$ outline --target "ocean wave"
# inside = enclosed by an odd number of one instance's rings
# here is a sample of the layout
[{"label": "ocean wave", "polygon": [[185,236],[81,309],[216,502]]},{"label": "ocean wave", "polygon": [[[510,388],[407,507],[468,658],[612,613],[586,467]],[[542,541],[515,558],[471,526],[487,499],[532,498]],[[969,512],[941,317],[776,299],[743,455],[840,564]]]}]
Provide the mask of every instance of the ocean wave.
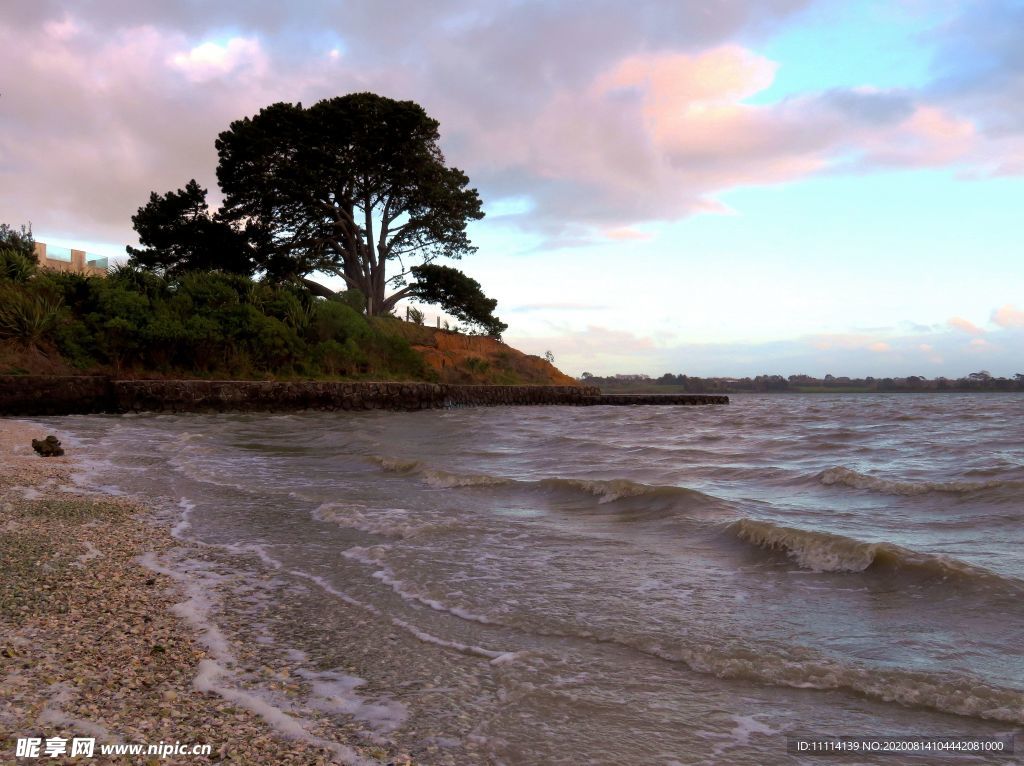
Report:
[{"label": "ocean wave", "polygon": [[[537,635],[576,639],[617,646],[668,662],[681,664],[693,671],[725,679],[746,681],[768,686],[847,692],[883,702],[931,709],[939,712],[1015,724],[1024,724],[1024,690],[997,686],[977,677],[964,673],[918,671],[876,667],[824,657],[811,649],[748,643],[731,637],[702,636],[682,639],[647,639],[634,635],[603,634],[577,628],[556,628],[540,629],[533,625],[528,629]],[[496,624],[518,627],[513,623],[496,620]]]},{"label": "ocean wave", "polygon": [[650,485],[624,478],[606,479],[586,479],[555,477],[525,480],[482,474],[467,474],[451,472],[429,467],[418,461],[408,461],[382,457],[372,458],[384,471],[416,476],[429,486],[439,488],[506,487],[516,491],[533,492],[539,491],[557,495],[584,496],[597,498],[598,504],[602,505],[633,498],[655,498],[679,501],[684,500],[712,503],[719,503],[719,499],[696,490],[684,487],[667,485]]},{"label": "ocean wave", "polygon": [[842,466],[838,466],[826,470],[817,475],[818,481],[825,486],[839,485],[859,489],[866,489],[890,494],[905,495],[918,495],[932,492],[965,493],[999,487],[1020,485],[1020,482],[998,480],[982,481],[919,482],[892,480],[865,474]]},{"label": "ocean wave", "polygon": [[684,498],[712,500],[716,499],[698,491],[683,487],[660,485],[649,485],[626,479],[590,479],[550,478],[535,482],[538,486],[559,491],[568,490],[575,493],[583,493],[597,498],[599,504],[606,504],[629,498],[651,498],[656,497],[678,499]]},{"label": "ocean wave", "polygon": [[404,539],[442,532],[453,528],[457,525],[453,519],[440,520],[432,517],[426,517],[401,509],[369,509],[354,503],[328,502],[320,505],[312,512],[312,516],[316,521],[330,522],[345,527],[381,536]]},{"label": "ocean wave", "polygon": [[727,525],[728,531],[736,537],[765,550],[783,552],[802,568],[818,572],[863,572],[869,569],[896,571],[929,579],[943,580],[954,578],[967,583],[998,585],[1017,591],[1024,591],[1024,582],[948,556],[919,552],[888,542],[868,542],[832,533],[794,528],[754,519],[741,519]]},{"label": "ocean wave", "polygon": [[459,474],[433,469],[422,469],[419,474],[430,487],[441,488],[479,487],[492,486],[500,486],[514,484],[513,480],[500,477],[478,474]]},{"label": "ocean wave", "polygon": [[820,658],[789,656],[789,652],[777,653],[718,643],[685,647],[667,647],[653,642],[634,647],[643,652],[671,662],[680,662],[693,670],[724,678],[744,680],[792,688],[847,691],[880,701],[914,707],[925,707],[941,712],[1014,724],[1024,724],[1024,690],[995,686],[972,676],[946,672],[934,673],[873,668]]}]

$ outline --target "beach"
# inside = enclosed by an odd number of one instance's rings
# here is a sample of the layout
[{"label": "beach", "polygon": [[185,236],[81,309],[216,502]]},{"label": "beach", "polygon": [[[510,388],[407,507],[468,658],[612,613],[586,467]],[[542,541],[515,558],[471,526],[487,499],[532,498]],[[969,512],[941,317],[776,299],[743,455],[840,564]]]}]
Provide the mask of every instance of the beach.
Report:
[{"label": "beach", "polygon": [[[189,622],[188,595],[172,576],[159,570],[160,555],[182,544],[130,499],[93,494],[72,483],[76,455],[46,458],[35,455],[29,441],[58,431],[4,418],[0,422],[0,738],[0,762],[13,762],[18,738],[96,738],[96,756],[44,758],[47,763],[131,763],[192,764],[209,762],[286,764],[371,763],[409,763],[408,759],[371,745],[348,745],[345,735],[326,723],[318,726],[314,711],[301,724],[236,690],[231,700],[218,693],[218,674],[231,671],[208,645],[221,640]],[[98,755],[100,743],[210,745],[211,756]],[[300,685],[303,679],[290,677],[285,667],[262,667],[257,674],[284,691]],[[237,664],[244,664],[243,647],[231,647]],[[291,725],[291,738],[281,733]]]},{"label": "beach", "polygon": [[[5,739],[72,731],[53,722],[77,720],[126,742],[208,743],[238,763],[392,762],[455,766],[537,766],[648,763],[664,766],[815,764],[822,758],[793,750],[795,738],[872,737],[924,746],[937,737],[980,748],[969,762],[1013,763],[1005,749],[1024,732],[1024,667],[1020,660],[1024,567],[1020,520],[1024,473],[1017,430],[1018,395],[841,395],[745,396],[719,407],[491,407],[417,411],[84,415],[32,419],[32,431],[6,420],[4,531],[16,556],[2,568],[18,585],[19,603],[4,602],[3,719]],[[36,459],[27,443],[51,432],[64,442],[69,458]],[[923,762],[915,755],[866,752],[856,762],[888,766]],[[968,762],[935,752],[926,762]]]}]

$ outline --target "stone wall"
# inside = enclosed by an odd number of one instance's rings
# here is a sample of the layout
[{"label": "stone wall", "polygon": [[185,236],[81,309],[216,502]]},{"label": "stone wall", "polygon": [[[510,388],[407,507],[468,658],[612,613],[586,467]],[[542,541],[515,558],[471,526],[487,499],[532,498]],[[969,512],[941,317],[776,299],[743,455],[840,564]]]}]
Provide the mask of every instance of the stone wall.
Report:
[{"label": "stone wall", "polygon": [[15,376],[5,375],[0,377],[0,415],[59,415],[117,411],[110,379],[106,377],[21,375]]},{"label": "stone wall", "polygon": [[467,406],[531,405],[664,405],[727,404],[729,397],[698,395],[602,395],[596,387],[570,386],[531,386],[451,385],[424,383],[299,381],[295,382],[173,380],[116,380],[100,377],[0,376],[0,415],[51,415],[105,412],[191,412],[333,410],[412,410]]}]

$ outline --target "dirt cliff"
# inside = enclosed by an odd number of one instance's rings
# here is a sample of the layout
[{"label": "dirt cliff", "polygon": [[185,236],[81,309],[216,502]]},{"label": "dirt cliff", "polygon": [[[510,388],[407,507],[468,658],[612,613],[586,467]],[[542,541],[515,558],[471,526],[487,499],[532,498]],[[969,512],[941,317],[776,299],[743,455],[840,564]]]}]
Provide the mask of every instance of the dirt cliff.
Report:
[{"label": "dirt cliff", "polygon": [[402,333],[438,375],[440,382],[458,384],[514,385],[519,384],[579,386],[579,381],[563,373],[542,357],[525,354],[497,340],[482,336],[473,336],[402,322]]}]

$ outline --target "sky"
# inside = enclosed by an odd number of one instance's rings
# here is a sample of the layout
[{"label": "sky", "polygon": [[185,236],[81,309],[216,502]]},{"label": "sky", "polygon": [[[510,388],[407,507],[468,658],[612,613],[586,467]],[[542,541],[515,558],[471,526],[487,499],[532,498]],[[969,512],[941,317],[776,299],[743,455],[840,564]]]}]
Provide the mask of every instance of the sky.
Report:
[{"label": "sky", "polygon": [[498,300],[508,343],[529,353],[551,352],[565,372],[713,375],[960,376],[983,369],[1002,377],[1024,371],[1024,0],[704,0],[434,0],[293,0],[135,0],[6,0],[0,20],[0,222],[30,223],[38,240],[117,257],[136,242],[129,218],[153,192],[165,193],[195,178],[216,196],[214,139],[233,121],[278,101],[306,103],[361,90],[418,102],[439,122],[447,161],[467,172],[488,214],[469,228],[478,252],[456,264]]}]

